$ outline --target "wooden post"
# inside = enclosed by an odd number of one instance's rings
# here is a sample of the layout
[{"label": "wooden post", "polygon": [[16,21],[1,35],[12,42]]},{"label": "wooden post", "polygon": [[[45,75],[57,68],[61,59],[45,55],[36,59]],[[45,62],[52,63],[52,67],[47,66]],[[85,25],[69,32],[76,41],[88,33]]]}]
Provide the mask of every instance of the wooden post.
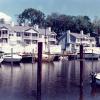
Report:
[{"label": "wooden post", "polygon": [[13,67],[13,48],[11,48],[11,64]]},{"label": "wooden post", "polygon": [[80,85],[82,88],[83,84],[83,45],[81,43],[80,48]]},{"label": "wooden post", "polygon": [[38,45],[38,60],[37,73],[37,100],[41,100],[41,81],[42,71],[41,73],[42,69],[42,42],[39,42]]},{"label": "wooden post", "polygon": [[32,65],[34,61],[34,48],[32,51]]},{"label": "wooden post", "polygon": [[79,100],[83,100],[83,87],[81,85],[80,90],[80,95]]}]

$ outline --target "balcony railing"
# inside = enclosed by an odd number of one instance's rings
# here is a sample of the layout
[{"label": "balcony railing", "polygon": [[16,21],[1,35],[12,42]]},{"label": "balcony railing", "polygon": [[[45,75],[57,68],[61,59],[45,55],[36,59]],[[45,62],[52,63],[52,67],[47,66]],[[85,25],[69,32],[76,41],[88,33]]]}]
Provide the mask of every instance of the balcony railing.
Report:
[{"label": "balcony railing", "polygon": [[2,34],[1,37],[3,38],[7,38],[8,36],[8,34]]}]

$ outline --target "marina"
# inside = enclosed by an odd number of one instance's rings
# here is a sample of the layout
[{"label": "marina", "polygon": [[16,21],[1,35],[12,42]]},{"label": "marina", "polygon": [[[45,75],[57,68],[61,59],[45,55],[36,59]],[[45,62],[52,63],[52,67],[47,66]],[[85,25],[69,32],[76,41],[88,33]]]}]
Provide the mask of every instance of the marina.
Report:
[{"label": "marina", "polygon": [[100,100],[100,9],[99,11],[100,5],[100,1],[98,0],[93,1],[89,0],[16,0],[0,0],[0,100]]},{"label": "marina", "polygon": [[[100,96],[99,88],[95,88],[96,91],[93,90],[90,83],[90,73],[93,71],[98,73],[99,71],[100,73],[100,66],[99,68],[100,62],[98,61],[93,61],[93,64],[92,61],[84,61],[83,72],[83,87],[80,91],[79,83],[80,79],[80,62],[76,60],[70,61],[62,60],[62,61],[50,63],[42,63],[42,77],[41,92],[42,90],[41,96],[41,100],[81,100],[99,100]],[[37,63],[32,64],[30,63],[20,63],[20,65],[14,65],[14,66],[2,64],[0,68],[0,96],[1,100],[36,100],[36,96],[37,74]],[[92,68],[93,65],[93,70]]]}]

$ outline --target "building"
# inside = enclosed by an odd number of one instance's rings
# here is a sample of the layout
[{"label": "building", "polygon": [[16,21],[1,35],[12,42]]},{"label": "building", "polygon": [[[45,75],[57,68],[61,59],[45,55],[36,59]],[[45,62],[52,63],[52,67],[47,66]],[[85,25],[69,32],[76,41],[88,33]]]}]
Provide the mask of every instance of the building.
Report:
[{"label": "building", "polygon": [[94,37],[91,37],[89,33],[85,34],[84,34],[82,30],[80,33],[73,33],[69,31],[71,30],[69,30],[61,36],[58,41],[61,46],[62,50],[68,52],[72,53],[75,52],[79,52],[80,43],[81,45],[82,43],[84,47],[95,47],[96,45],[96,41]]},{"label": "building", "polygon": [[23,26],[14,25],[6,24],[0,24],[0,46],[2,47],[7,45],[11,46],[18,45],[25,47],[27,47],[25,46],[29,47],[27,46],[32,47],[30,46],[34,47],[35,51],[37,51],[37,46],[38,42],[42,42],[43,44],[43,50],[50,49],[51,45],[53,49],[54,45],[57,46],[56,43],[57,45],[56,35],[58,35],[54,32],[50,30],[52,29],[49,27],[45,29],[43,28],[39,28],[38,25],[33,26],[35,27]]}]

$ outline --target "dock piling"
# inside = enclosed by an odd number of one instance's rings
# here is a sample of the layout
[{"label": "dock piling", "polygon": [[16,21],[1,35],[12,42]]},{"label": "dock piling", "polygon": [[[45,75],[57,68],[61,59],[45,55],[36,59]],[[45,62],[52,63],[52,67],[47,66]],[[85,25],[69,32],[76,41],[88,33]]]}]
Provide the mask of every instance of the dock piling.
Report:
[{"label": "dock piling", "polygon": [[41,83],[42,69],[42,42],[39,42],[38,45],[38,60],[37,73],[37,100],[41,100]]},{"label": "dock piling", "polygon": [[12,58],[11,62],[11,66],[13,66],[13,48],[11,48],[11,58]]},{"label": "dock piling", "polygon": [[80,48],[80,85],[82,88],[83,84],[83,45],[81,43]]},{"label": "dock piling", "polygon": [[32,65],[34,62],[34,48],[32,51]]}]

